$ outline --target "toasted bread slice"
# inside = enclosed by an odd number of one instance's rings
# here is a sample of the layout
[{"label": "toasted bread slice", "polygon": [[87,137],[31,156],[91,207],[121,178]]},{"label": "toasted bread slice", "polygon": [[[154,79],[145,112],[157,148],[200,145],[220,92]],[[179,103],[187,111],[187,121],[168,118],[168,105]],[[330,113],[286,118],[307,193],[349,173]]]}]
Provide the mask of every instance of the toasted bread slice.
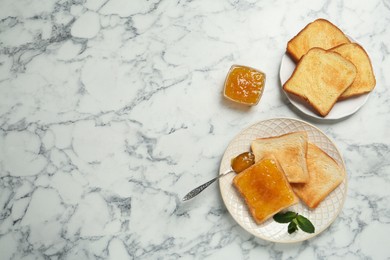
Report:
[{"label": "toasted bread slice", "polygon": [[346,35],[336,26],[327,20],[323,19],[318,19],[311,23],[310,23],[304,28],[294,37],[288,42],[287,47],[287,52],[297,63],[303,55],[307,53],[310,49],[314,47],[318,47],[327,50],[342,44],[346,43],[350,43],[350,41]]},{"label": "toasted bread slice", "polygon": [[357,74],[355,79],[351,86],[346,89],[338,99],[345,99],[350,97],[367,93],[373,90],[376,84],[376,80],[373,71],[372,65],[369,57],[366,52],[359,44],[355,43],[346,43],[348,44],[343,44],[331,49],[331,51],[337,52],[346,59],[353,63],[357,70]]},{"label": "toasted bread slice", "polygon": [[269,157],[256,163],[234,177],[233,184],[244,199],[254,220],[259,225],[280,211],[299,202],[299,200],[293,191],[284,174],[282,169],[275,158]]},{"label": "toasted bread slice", "polygon": [[310,178],[309,182],[305,184],[292,184],[293,189],[296,194],[307,206],[311,208],[315,208],[342,182],[345,177],[344,171],[339,166],[331,157],[322,150],[315,145],[308,142],[307,162]]},{"label": "toasted bread slice", "polygon": [[303,131],[301,132],[289,133],[281,136],[257,139],[251,142],[251,147],[252,151],[255,156],[255,161],[259,161],[265,157],[272,155],[278,160],[287,178],[290,183],[305,183],[309,181],[309,176],[306,163],[307,141],[307,133]]},{"label": "toasted bread slice", "polygon": [[340,96],[352,83],[356,76],[356,67],[350,62],[337,53],[330,51],[326,51],[320,48],[313,48],[306,54],[305,54],[297,65],[292,75],[282,88],[287,92],[296,95],[307,101],[321,116],[325,117],[330,111]]}]

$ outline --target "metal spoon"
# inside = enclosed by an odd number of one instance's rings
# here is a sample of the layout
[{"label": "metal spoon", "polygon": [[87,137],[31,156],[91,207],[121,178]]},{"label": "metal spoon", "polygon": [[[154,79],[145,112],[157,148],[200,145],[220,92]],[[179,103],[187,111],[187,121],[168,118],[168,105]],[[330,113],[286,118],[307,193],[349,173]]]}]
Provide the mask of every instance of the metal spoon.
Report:
[{"label": "metal spoon", "polygon": [[183,197],[182,201],[186,201],[191,199],[196,196],[213,183],[220,178],[227,175],[228,174],[234,172],[238,173],[244,170],[254,164],[254,157],[253,153],[249,152],[244,152],[233,159],[231,164],[231,168],[227,171],[221,174],[207,182],[199,186],[192,190],[187,194]]}]

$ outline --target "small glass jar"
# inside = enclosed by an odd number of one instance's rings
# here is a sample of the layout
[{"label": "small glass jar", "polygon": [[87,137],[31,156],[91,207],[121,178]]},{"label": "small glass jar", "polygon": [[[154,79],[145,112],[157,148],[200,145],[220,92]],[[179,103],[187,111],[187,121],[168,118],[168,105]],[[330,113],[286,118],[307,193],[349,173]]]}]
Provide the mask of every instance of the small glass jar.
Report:
[{"label": "small glass jar", "polygon": [[264,73],[256,69],[250,67],[238,65],[233,65],[230,69],[225,80],[224,87],[224,97],[234,102],[246,105],[251,106],[257,105],[263,93],[265,84],[266,77]]}]

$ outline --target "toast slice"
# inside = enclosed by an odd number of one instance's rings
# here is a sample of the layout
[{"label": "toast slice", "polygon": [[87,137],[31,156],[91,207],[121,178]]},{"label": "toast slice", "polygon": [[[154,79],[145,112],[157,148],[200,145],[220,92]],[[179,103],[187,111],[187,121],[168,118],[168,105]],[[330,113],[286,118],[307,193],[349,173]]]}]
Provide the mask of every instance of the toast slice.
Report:
[{"label": "toast slice", "polygon": [[310,49],[314,47],[318,47],[327,50],[342,44],[346,43],[350,43],[350,41],[346,35],[336,26],[327,20],[323,19],[317,19],[305,27],[294,37],[288,42],[287,47],[287,53],[293,58],[295,62],[298,62],[304,54],[306,54]]},{"label": "toast slice", "polygon": [[284,174],[282,169],[275,158],[269,157],[256,163],[234,177],[233,184],[244,199],[253,218],[257,224],[260,224],[267,220],[280,211],[298,203],[299,199],[294,193]]},{"label": "toast slice", "polygon": [[373,90],[376,84],[376,80],[373,71],[372,65],[369,57],[366,52],[359,44],[355,43],[346,43],[348,44],[343,44],[331,49],[331,51],[337,52],[346,59],[353,63],[357,70],[357,74],[355,79],[351,86],[345,90],[339,98],[340,99],[345,99],[350,97],[367,93]]},{"label": "toast slice", "polygon": [[352,83],[356,76],[356,67],[350,62],[337,53],[331,51],[327,51],[320,48],[311,48],[307,54],[305,54],[297,65],[292,75],[282,88],[287,92],[296,95],[307,101],[321,116],[325,117],[330,111],[340,96]]},{"label": "toast slice", "polygon": [[251,147],[252,151],[255,156],[255,161],[259,161],[265,157],[272,155],[278,160],[287,178],[290,183],[305,183],[309,181],[309,175],[306,163],[307,141],[307,133],[303,131],[299,132],[289,133],[281,136],[257,139],[251,142]]},{"label": "toast slice", "polygon": [[307,163],[310,176],[309,182],[305,184],[292,184],[293,189],[295,193],[307,206],[311,208],[315,208],[342,182],[345,176],[344,172],[334,160],[333,158],[332,158],[322,150],[315,145],[308,142]]}]

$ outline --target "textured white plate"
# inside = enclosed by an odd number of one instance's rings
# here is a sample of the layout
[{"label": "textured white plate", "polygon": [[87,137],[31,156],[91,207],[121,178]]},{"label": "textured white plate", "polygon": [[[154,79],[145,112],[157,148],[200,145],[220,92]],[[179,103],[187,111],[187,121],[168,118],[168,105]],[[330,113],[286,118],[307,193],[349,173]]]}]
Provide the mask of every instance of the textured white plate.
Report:
[{"label": "textured white plate", "polygon": [[[317,114],[313,108],[304,101],[293,95],[283,91],[286,95],[290,102],[299,110],[305,114],[319,119],[340,119],[348,116],[353,114],[359,110],[366,102],[369,96],[369,93],[337,102],[327,116],[323,117]],[[280,76],[281,86],[289,79],[292,74],[294,70],[296,65],[287,53],[285,53],[282,58],[279,76]]]},{"label": "textured white plate", "polygon": [[[315,234],[309,234],[300,230],[290,235],[287,232],[287,224],[276,223],[272,218],[258,226],[252,218],[244,201],[232,184],[235,174],[229,174],[219,180],[222,197],[225,204],[232,217],[246,230],[255,236],[270,241],[285,243],[302,241],[308,239],[317,235],[326,229],[336,218],[343,206],[347,187],[347,178],[314,210],[307,208],[302,202],[289,208],[292,211],[297,212],[310,219],[314,225],[316,230]],[[254,139],[262,137],[276,136],[287,133],[299,131],[306,131],[308,135],[309,141],[315,144],[322,149],[338,163],[345,172],[345,167],[340,153],[330,139],[322,132],[317,128],[305,122],[296,119],[282,118],[277,118],[259,122],[245,129],[234,138],[228,146],[223,156],[220,168],[220,174],[226,171],[230,168],[230,163],[231,159],[243,152],[250,150],[250,144]]]}]

